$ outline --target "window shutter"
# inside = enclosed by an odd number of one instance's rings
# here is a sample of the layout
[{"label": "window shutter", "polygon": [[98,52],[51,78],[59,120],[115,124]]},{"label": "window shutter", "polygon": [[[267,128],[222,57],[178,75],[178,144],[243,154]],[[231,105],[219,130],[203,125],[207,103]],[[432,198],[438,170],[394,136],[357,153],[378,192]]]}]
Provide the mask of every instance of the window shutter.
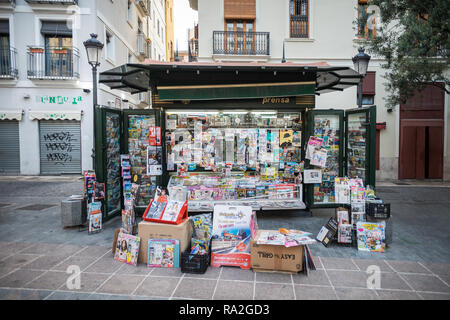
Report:
[{"label": "window shutter", "polygon": [[224,19],[256,19],[256,0],[224,0]]},{"label": "window shutter", "polygon": [[375,95],[375,86],[376,82],[375,81],[376,77],[376,73],[374,72],[367,72],[367,73],[364,79],[363,80],[363,94],[366,95]]},{"label": "window shutter", "polygon": [[0,20],[0,34],[9,34],[9,20]]},{"label": "window shutter", "polygon": [[55,36],[72,36],[72,32],[71,28],[68,27],[68,22],[66,21],[42,21],[41,33],[44,35]]}]

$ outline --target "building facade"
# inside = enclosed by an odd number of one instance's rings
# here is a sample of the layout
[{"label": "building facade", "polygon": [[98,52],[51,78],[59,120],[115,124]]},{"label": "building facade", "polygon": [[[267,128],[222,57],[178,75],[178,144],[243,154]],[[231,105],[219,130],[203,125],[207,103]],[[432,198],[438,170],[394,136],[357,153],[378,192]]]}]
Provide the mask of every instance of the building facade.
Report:
[{"label": "building facade", "polygon": [[175,51],[174,42],[174,23],[173,4],[173,0],[166,0],[165,3],[165,19],[166,41],[166,61],[174,61],[174,55]]},{"label": "building facade", "polygon": [[[362,38],[369,37],[376,32],[376,24],[357,26],[355,23],[359,17],[367,12],[367,0],[282,0],[278,1],[264,0],[189,0],[191,8],[198,12],[198,62],[281,62],[284,57],[287,62],[308,63],[324,61],[333,66],[353,67],[352,58],[358,51]],[[411,97],[407,104],[391,109],[386,109],[384,99],[385,95],[384,78],[385,70],[380,66],[385,62],[377,57],[372,57],[367,75],[363,83],[363,105],[377,105],[377,179],[382,180],[411,179],[425,179],[450,180],[450,153],[448,97],[442,90],[429,86],[422,94]],[[315,104],[317,109],[343,108],[348,109],[357,108],[357,86],[346,90],[317,96]]]},{"label": "building facade", "polygon": [[[0,70],[0,175],[34,175],[79,174],[92,168],[93,126],[93,113],[92,70],[88,62],[83,42],[89,39],[91,33],[96,33],[104,46],[100,63],[99,72],[130,62],[138,63],[148,59],[165,60],[165,42],[164,1],[160,0],[72,0],[68,1],[48,0],[12,0],[0,2],[1,47]],[[151,103],[149,93],[131,95],[98,85],[98,104],[113,108],[149,108]]]}]

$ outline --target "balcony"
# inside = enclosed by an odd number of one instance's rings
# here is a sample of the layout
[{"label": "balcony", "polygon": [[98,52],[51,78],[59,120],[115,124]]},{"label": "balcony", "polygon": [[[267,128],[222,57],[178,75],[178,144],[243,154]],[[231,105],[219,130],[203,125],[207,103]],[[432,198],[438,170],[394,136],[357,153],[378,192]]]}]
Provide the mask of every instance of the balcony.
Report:
[{"label": "balcony", "polygon": [[78,5],[78,0],[25,0],[27,3],[32,4],[53,4],[70,5]]},{"label": "balcony", "polygon": [[142,12],[145,16],[146,15],[150,16],[150,11],[151,5],[150,0],[135,0],[135,2],[137,6]]},{"label": "balcony", "polygon": [[257,32],[223,31],[213,31],[213,54],[228,55],[263,55],[270,56],[270,32]]},{"label": "balcony", "polygon": [[18,71],[16,63],[17,50],[11,47],[7,49],[0,49],[0,79],[16,79],[18,75]]},{"label": "balcony", "polygon": [[144,33],[140,32],[138,33],[137,44],[137,56],[143,57],[145,58],[149,58],[151,53],[150,52],[150,45],[147,41],[147,39]]},{"label": "balcony", "polygon": [[193,62],[198,60],[198,39],[192,39],[190,40],[189,41],[189,45],[188,49],[189,57],[189,62]]},{"label": "balcony", "polygon": [[28,78],[33,79],[69,80],[79,79],[79,60],[80,56],[78,48],[72,47],[54,47],[30,46],[27,53],[28,55],[27,59],[28,65]]},{"label": "balcony", "polygon": [[0,0],[0,5],[3,4],[9,4],[13,7],[15,7],[16,3],[16,1],[14,0]]}]

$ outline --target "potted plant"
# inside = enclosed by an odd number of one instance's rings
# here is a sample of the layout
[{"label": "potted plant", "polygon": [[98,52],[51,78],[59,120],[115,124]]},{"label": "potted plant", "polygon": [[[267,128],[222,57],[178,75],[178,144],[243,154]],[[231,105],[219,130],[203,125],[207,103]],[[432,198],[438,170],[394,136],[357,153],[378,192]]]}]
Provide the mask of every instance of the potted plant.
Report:
[{"label": "potted plant", "polygon": [[65,47],[56,47],[58,48],[54,48],[54,53],[57,54],[67,54],[67,48]]},{"label": "potted plant", "polygon": [[44,52],[44,48],[38,47],[29,47],[29,52],[32,53],[42,53]]}]

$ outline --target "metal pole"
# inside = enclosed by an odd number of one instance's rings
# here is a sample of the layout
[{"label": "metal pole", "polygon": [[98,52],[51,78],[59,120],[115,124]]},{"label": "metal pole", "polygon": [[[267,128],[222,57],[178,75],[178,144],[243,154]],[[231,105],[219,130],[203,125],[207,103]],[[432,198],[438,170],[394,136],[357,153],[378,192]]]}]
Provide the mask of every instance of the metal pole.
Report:
[{"label": "metal pole", "polygon": [[361,78],[358,86],[358,108],[362,108],[362,89],[363,81]]},{"label": "metal pole", "polygon": [[93,169],[96,174],[97,174],[96,169],[96,128],[95,130],[96,124],[96,116],[97,96],[97,68],[96,66],[92,68],[93,76],[93,147],[92,151],[93,165]]}]

